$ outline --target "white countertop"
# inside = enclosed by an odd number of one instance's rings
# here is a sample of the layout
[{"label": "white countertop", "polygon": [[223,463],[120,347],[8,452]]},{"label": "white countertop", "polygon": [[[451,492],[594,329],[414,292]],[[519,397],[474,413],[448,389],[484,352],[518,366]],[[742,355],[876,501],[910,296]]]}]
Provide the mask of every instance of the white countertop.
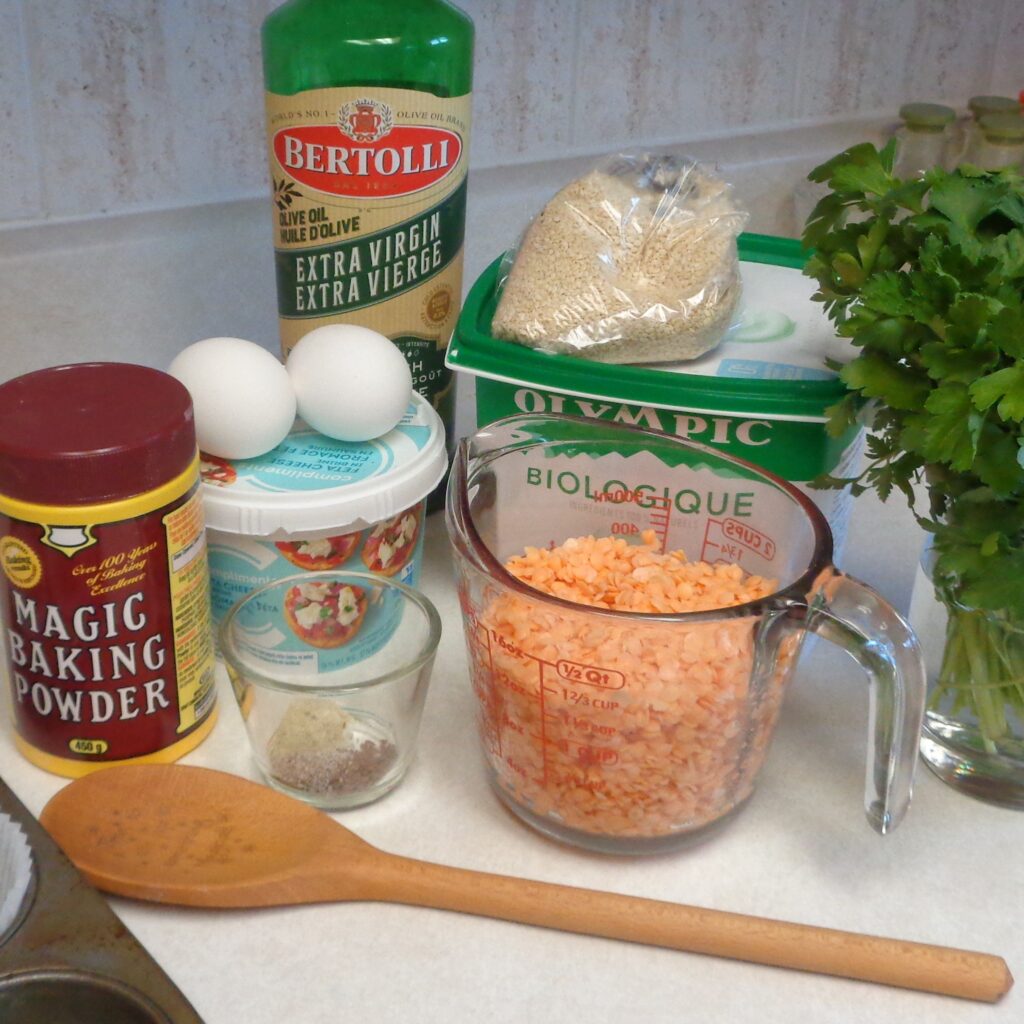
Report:
[{"label": "white countertop", "polygon": [[[402,786],[377,804],[338,817],[361,837],[387,851],[456,866],[1002,954],[1017,973],[1024,969],[1024,932],[1018,927],[1024,871],[1024,816],[956,795],[922,768],[909,816],[893,834],[882,839],[869,828],[861,810],[867,690],[853,661],[821,641],[804,658],[790,691],[778,733],[754,797],[726,830],[696,848],[653,858],[613,858],[564,847],[535,834],[505,811],[488,789],[473,727],[473,708],[443,517],[429,519],[422,589],[436,602],[444,624],[416,761]],[[248,911],[200,911],[113,900],[113,907],[210,1024],[331,1024],[354,1015],[378,1022],[501,1022],[639,1019],[648,1022],[831,1022],[928,1020],[931,1024],[1020,1019],[1023,996],[1013,991],[998,1007],[423,909],[379,904],[345,904]],[[916,540],[913,526],[897,507],[883,510],[869,499],[855,513],[846,565],[887,565],[886,591],[909,587]],[[184,761],[257,778],[230,689],[222,686],[220,719],[210,738]],[[0,748],[0,772],[34,813],[65,782],[23,762],[5,737]]]},{"label": "white countertop", "polygon": [[[442,517],[429,518],[422,589],[437,603],[444,625],[416,761],[403,786],[377,804],[341,817],[357,834],[387,851],[456,866],[1001,954],[1024,975],[1024,929],[1019,928],[1024,890],[1024,816],[957,795],[921,768],[910,814],[895,833],[882,839],[869,828],[861,812],[868,689],[853,660],[822,642],[806,654],[790,689],[777,736],[752,801],[722,833],[690,851],[647,859],[612,858],[565,848],[535,834],[505,811],[488,789],[474,730],[474,710]],[[453,1024],[639,1020],[651,1024],[815,1021],[958,1024],[1024,1019],[1024,994],[1013,992],[997,1007],[422,909],[370,904],[227,912],[184,910],[113,900],[114,908],[210,1024],[336,1024],[355,1015],[372,1021]],[[264,205],[246,203],[8,234],[0,239],[0,336],[4,337],[4,378],[41,366],[92,358],[120,358],[162,367],[186,343],[211,334],[240,334],[274,346],[271,261],[246,255],[270,250]],[[843,566],[906,611],[922,535],[897,496],[885,507],[868,494],[856,500]],[[498,181],[472,196],[468,280],[509,242],[536,205],[532,198],[516,202]],[[217,728],[185,761],[256,777],[237,710],[225,684]],[[0,773],[35,814],[65,781],[31,767],[14,752],[6,723],[0,738]],[[473,421],[468,390],[460,392],[460,424]]]}]

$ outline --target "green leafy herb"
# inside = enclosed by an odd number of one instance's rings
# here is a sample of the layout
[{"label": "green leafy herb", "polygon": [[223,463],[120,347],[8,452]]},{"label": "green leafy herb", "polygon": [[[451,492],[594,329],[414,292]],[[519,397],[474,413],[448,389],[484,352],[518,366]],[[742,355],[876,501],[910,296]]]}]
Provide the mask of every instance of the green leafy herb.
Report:
[{"label": "green leafy herb", "polygon": [[[830,410],[829,431],[839,437],[860,411],[871,423],[865,470],[853,479],[821,478],[819,486],[852,486],[854,495],[873,488],[884,501],[897,488],[914,508],[915,484],[925,484],[930,507],[914,513],[934,538],[936,590],[953,612],[941,679],[959,706],[972,705],[987,742],[997,740],[1008,728],[997,696],[1024,710],[1024,649],[1010,657],[1005,637],[983,633],[984,620],[1005,618],[1024,637],[1024,181],[1012,168],[990,173],[966,166],[950,173],[937,168],[910,182],[893,177],[893,144],[881,150],[867,143],[846,150],[813,171],[809,177],[831,188],[809,217],[803,241],[812,252],[804,272],[819,284],[814,298],[822,303],[838,334],[851,340],[859,352],[839,373],[850,394]],[[1006,678],[976,679],[982,662],[978,644],[1004,653],[988,659]]]},{"label": "green leafy herb", "polygon": [[[858,400],[867,399],[873,435],[864,472],[854,480],[822,481],[833,486],[854,483],[856,492],[874,488],[884,500],[895,487],[913,500],[915,482],[926,482],[931,506],[919,519],[935,535],[937,581],[956,598],[970,597],[973,608],[1012,611],[1024,618],[1024,586],[1009,588],[1005,566],[1024,554],[1024,237],[1024,179],[1014,171],[984,172],[969,167],[950,172],[936,169],[910,182],[893,177],[893,148],[861,144],[839,154],[811,173],[810,178],[832,188],[810,216],[803,241],[814,250],[805,272],[819,283],[816,299],[822,302],[839,335],[850,338],[860,351],[839,374],[852,395],[831,410],[830,430],[837,435],[849,426]],[[998,544],[987,534],[969,542],[955,532],[966,517],[977,518],[984,511],[999,514]]]}]

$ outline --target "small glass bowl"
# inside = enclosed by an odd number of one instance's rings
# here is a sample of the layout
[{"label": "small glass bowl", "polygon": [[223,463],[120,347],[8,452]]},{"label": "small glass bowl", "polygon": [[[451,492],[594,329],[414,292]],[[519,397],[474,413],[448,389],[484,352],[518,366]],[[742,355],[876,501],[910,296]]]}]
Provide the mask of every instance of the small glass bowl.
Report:
[{"label": "small glass bowl", "polygon": [[257,764],[271,786],[325,810],[349,809],[377,800],[399,784],[412,761],[433,662],[441,634],[441,622],[435,607],[419,592],[394,580],[363,572],[327,571],[291,575],[252,591],[231,608],[220,627],[220,645]]}]

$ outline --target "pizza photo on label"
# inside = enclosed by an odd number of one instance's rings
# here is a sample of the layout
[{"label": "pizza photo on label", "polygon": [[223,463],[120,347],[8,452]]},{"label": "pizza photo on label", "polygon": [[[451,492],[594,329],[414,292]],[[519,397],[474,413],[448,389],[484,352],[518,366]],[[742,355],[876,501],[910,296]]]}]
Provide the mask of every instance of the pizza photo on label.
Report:
[{"label": "pizza photo on label", "polygon": [[286,592],[284,603],[284,618],[295,635],[310,645],[321,648],[335,648],[346,644],[358,633],[366,613],[368,602],[366,593],[362,588],[337,582],[311,582],[296,585]]},{"label": "pizza photo on label", "polygon": [[222,458],[201,452],[200,457],[200,476],[203,481],[218,486],[229,486],[235,482],[238,476],[235,469],[230,462]]},{"label": "pizza photo on label", "polygon": [[375,526],[363,546],[362,557],[364,564],[373,572],[386,576],[395,576],[409,561],[413,554],[420,531],[422,510],[422,506],[406,511]]},{"label": "pizza photo on label", "polygon": [[350,558],[358,546],[361,536],[361,530],[352,533],[316,539],[290,542],[275,542],[275,546],[288,561],[300,568],[308,570],[324,570],[338,567]]}]

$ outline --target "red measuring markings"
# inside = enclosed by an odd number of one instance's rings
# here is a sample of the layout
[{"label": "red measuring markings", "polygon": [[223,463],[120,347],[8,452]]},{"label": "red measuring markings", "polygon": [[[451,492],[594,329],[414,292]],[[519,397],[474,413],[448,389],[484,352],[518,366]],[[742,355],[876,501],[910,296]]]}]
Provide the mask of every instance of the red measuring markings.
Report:
[{"label": "red measuring markings", "polygon": [[472,629],[466,633],[472,683],[478,699],[478,721],[484,741],[490,753],[498,758],[502,758],[501,731],[495,719],[495,702],[492,690],[495,670],[489,639],[489,631],[477,622],[475,615],[471,615]]},{"label": "red measuring markings", "polygon": [[[512,753],[517,737],[533,739],[541,753],[542,777],[534,781],[546,787],[552,769],[559,763],[578,766],[613,765],[618,762],[618,752],[600,741],[611,739],[619,731],[614,727],[587,717],[590,712],[615,711],[622,706],[615,692],[626,687],[626,679],[623,672],[562,659],[552,664],[528,654],[494,630],[478,625],[470,644],[473,684],[486,710],[482,718],[488,750],[507,765],[511,771],[525,778],[529,771]],[[539,732],[533,732],[510,718],[499,695],[501,688],[537,701],[539,713]],[[536,666],[536,687],[514,677],[494,662],[497,651]],[[564,732],[567,727],[580,735],[580,739],[551,737],[550,732]]]},{"label": "red measuring markings", "polygon": [[[542,778],[534,781],[547,786],[548,759],[546,749],[548,742],[545,733],[545,692],[551,692],[543,683],[544,668],[551,665],[523,651],[504,637],[496,630],[478,626],[473,636],[475,644],[470,666],[480,672],[484,690],[493,691],[500,686],[524,697],[537,699],[540,712],[540,734],[528,733],[522,725],[513,721],[502,706],[500,714],[487,716],[485,728],[489,750],[505,763],[512,771],[524,778],[528,777],[528,770],[512,756],[505,747],[515,743],[504,744],[502,739],[511,734],[510,740],[528,735],[538,743],[542,756]],[[536,665],[536,689],[525,685],[495,664],[495,648],[518,660]],[[491,691],[485,704],[489,707],[497,704]]]},{"label": "red measuring markings", "polygon": [[553,666],[561,679],[576,683],[580,683],[605,689],[622,689],[625,685],[625,675],[619,671],[606,669],[596,666],[583,664],[562,659]]},{"label": "red measuring markings", "polygon": [[617,750],[610,748],[566,738],[562,738],[558,740],[547,740],[548,744],[564,754],[568,755],[571,761],[584,765],[613,765],[617,763],[619,758]]},{"label": "red measuring markings", "polygon": [[[576,715],[567,709],[557,713],[553,712],[545,712],[545,718],[549,725],[556,725],[562,730],[567,728],[593,738],[608,738],[618,735],[619,731],[616,727]],[[564,691],[549,689],[548,692],[559,696],[564,695]],[[618,702],[604,702],[614,709],[619,707]]]},{"label": "red measuring markings", "polygon": [[663,554],[667,547],[670,518],[672,506],[671,500],[666,496],[658,498],[652,496],[649,517],[651,526],[660,542],[660,548]]},{"label": "red measuring markings", "polygon": [[722,520],[709,519],[706,526],[701,558],[708,562],[718,562],[741,563],[744,554],[749,552],[768,560],[774,559],[776,551],[776,543],[770,536],[748,525],[730,517]]},{"label": "red measuring markings", "polygon": [[526,767],[519,763],[518,760],[510,756],[506,756],[504,760],[508,767],[521,777],[524,779],[529,779],[529,773]]},{"label": "red measuring markings", "polygon": [[515,732],[521,735],[525,735],[525,727],[521,724],[516,722],[503,710],[501,717],[501,723],[502,728]]},{"label": "red measuring markings", "polygon": [[[606,502],[614,504],[633,504],[643,511],[647,513],[645,528],[651,529],[660,541],[660,548],[662,552],[666,551],[672,507],[672,499],[666,495],[657,495],[648,490],[638,488],[633,490],[621,489],[597,492],[593,496],[594,502]],[[641,533],[641,527],[629,520],[611,523],[611,534],[616,535],[632,535]]]},{"label": "red measuring markings", "polygon": [[598,775],[592,772],[588,772],[586,766],[578,764],[570,764],[565,766],[565,770],[551,770],[550,778],[553,785],[573,789],[582,787],[597,795],[615,800],[619,798],[613,789],[612,785],[606,782]]}]

